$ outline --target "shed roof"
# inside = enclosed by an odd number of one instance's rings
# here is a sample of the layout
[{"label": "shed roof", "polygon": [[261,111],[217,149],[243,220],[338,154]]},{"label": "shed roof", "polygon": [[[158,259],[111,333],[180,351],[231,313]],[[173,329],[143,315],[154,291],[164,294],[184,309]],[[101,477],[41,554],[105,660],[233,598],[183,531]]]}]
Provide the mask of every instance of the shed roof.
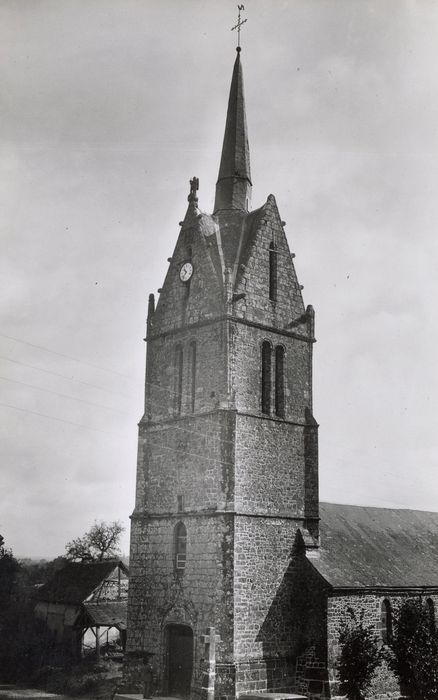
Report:
[{"label": "shed roof", "polygon": [[438,587],[438,513],[403,509],[393,509],[320,503],[321,531],[321,544],[319,556],[311,559],[312,564],[328,583],[335,588],[407,588]]},{"label": "shed roof", "polygon": [[80,623],[81,625],[90,627],[99,626],[117,627],[120,630],[125,630],[127,626],[127,600],[120,601],[107,601],[96,603],[87,602],[83,604],[81,613],[76,624]]},{"label": "shed roof", "polygon": [[90,596],[92,592],[120,566],[123,572],[127,574],[128,570],[122,562],[115,560],[103,560],[103,561],[87,563],[81,562],[74,562],[66,564],[62,569],[58,570],[50,580],[39,589],[36,596],[38,600],[64,604],[79,605]]}]

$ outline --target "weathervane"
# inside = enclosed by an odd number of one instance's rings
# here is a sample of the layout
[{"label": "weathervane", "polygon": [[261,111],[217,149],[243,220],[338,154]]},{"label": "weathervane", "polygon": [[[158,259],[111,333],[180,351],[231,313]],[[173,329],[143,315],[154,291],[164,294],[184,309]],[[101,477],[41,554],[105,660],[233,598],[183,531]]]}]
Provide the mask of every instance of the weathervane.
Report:
[{"label": "weathervane", "polygon": [[231,28],[231,31],[237,29],[238,31],[238,47],[237,47],[240,51],[240,35],[241,27],[246,21],[247,23],[247,19],[245,19],[241,20],[241,11],[245,9],[243,3],[242,5],[238,5],[238,21],[236,25]]}]

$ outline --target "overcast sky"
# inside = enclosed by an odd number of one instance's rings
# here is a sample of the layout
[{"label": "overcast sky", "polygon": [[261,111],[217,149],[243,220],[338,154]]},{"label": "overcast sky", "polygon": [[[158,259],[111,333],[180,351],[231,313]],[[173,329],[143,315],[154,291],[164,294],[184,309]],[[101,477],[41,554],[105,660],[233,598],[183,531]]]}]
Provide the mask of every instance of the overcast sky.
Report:
[{"label": "overcast sky", "polygon": [[[236,2],[209,0],[0,0],[1,168],[0,430],[1,438],[0,531],[17,556],[57,556],[68,540],[83,533],[97,519],[122,520],[127,526],[122,548],[128,552],[129,516],[133,509],[137,424],[142,415],[147,295],[161,286],[187,204],[190,176],[200,177],[199,208],[212,211],[235,47]],[[346,503],[436,510],[438,506],[438,316],[435,308],[438,295],[438,4],[432,0],[246,0],[242,50],[255,208],[275,194],[307,303],[315,306],[317,339],[314,366],[314,412],[320,426],[320,499]]]}]

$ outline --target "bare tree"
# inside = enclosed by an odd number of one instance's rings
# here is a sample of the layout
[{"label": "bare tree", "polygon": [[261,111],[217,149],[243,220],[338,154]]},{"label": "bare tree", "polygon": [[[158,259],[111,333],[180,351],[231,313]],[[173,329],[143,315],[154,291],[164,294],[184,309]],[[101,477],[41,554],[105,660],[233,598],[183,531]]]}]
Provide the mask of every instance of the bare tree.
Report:
[{"label": "bare tree", "polygon": [[99,561],[106,559],[113,558],[120,555],[119,542],[121,534],[125,529],[119,521],[108,523],[104,521],[97,522],[81,537],[74,539],[66,544],[66,558],[72,561]]}]

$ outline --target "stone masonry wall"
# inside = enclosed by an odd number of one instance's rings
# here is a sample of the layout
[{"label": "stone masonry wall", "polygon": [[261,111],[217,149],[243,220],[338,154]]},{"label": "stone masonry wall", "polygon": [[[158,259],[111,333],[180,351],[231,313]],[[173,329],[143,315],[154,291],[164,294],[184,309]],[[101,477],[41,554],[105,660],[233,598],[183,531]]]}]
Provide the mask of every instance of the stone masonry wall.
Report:
[{"label": "stone masonry wall", "polygon": [[183,500],[183,508],[185,512],[223,509],[233,503],[234,494],[234,435],[235,413],[220,410],[215,412],[194,417],[189,416],[176,420],[155,424],[144,423],[140,425],[140,436],[137,481],[137,500],[136,511],[158,514],[177,512],[179,495]]},{"label": "stone masonry wall", "polygon": [[[205,651],[203,636],[207,628],[214,627],[219,637],[216,654],[219,662],[226,663],[232,659],[233,600],[232,596],[233,526],[231,516],[184,514],[178,516],[149,519],[140,517],[134,519],[132,526],[132,558],[129,599],[127,653],[146,651],[154,653],[158,691],[166,694],[166,626],[170,624],[186,624],[192,629],[195,643],[194,657],[193,694],[200,694]],[[187,529],[187,563],[183,573],[175,571],[174,562],[174,527],[179,522],[184,522]]]},{"label": "stone masonry wall", "polygon": [[[282,421],[273,421],[250,416],[238,415],[236,425],[236,439],[235,498],[236,510],[248,513],[291,517],[305,519],[305,500],[311,496],[306,493],[305,469],[307,465],[304,440],[304,427]],[[294,526],[289,544],[289,553],[293,542],[296,526]],[[312,498],[317,502],[318,496],[317,490],[313,490]],[[288,533],[290,528],[286,525]]]},{"label": "stone masonry wall", "polygon": [[[175,329],[180,329],[190,324],[218,316],[223,310],[223,282],[222,273],[215,264],[211,243],[215,237],[215,225],[211,217],[200,215],[199,211],[188,211],[178,238],[162,288],[153,320],[152,331],[169,332]],[[181,267],[186,261],[191,261],[194,270],[192,277],[188,283],[181,282],[179,275]]]},{"label": "stone masonry wall", "polygon": [[237,661],[289,655],[291,648],[291,630],[286,612],[289,608],[287,597],[288,581],[286,577],[297,526],[296,521],[273,518],[258,518],[237,516],[235,526],[235,577],[234,588],[235,610],[235,656]]},{"label": "stone masonry wall", "polygon": [[[405,600],[410,597],[419,597],[416,592],[405,592],[391,592],[386,595],[382,592],[337,593],[329,597],[328,602],[328,665],[331,689],[332,694],[336,695],[339,685],[336,664],[340,654],[339,635],[342,625],[350,623],[353,615],[358,621],[363,615],[363,625],[375,629],[377,637],[380,637],[381,613],[382,601],[386,599],[390,602],[391,608],[395,614]],[[392,671],[388,667],[384,662],[377,670],[370,690],[369,697],[376,698],[399,697],[400,691],[398,683]],[[431,597],[436,607],[438,604],[438,595],[427,595],[423,598]]]},{"label": "stone masonry wall", "polygon": [[312,409],[312,380],[311,376],[312,342],[282,335],[262,328],[258,328],[234,322],[231,326],[232,348],[230,362],[232,385],[236,398],[236,408],[241,411],[261,414],[261,365],[262,343],[267,340],[272,346],[271,377],[272,394],[271,399],[271,416],[275,417],[275,348],[281,345],[284,349],[284,419],[301,423],[305,420],[305,409]]},{"label": "stone masonry wall", "polygon": [[[292,258],[276,202],[271,194],[264,205],[250,216],[247,224],[248,230],[242,249],[239,268],[236,275],[235,291],[246,295],[236,306],[236,314],[248,320],[283,329],[287,324],[296,319],[304,312],[304,307],[301,290],[294,267]],[[277,261],[277,289],[276,300],[272,301],[269,297],[269,247],[272,242],[275,246]]]},{"label": "stone masonry wall", "polygon": [[318,698],[327,688],[326,585],[306,559],[304,542],[294,522],[281,519],[255,519],[237,517],[235,531],[235,629],[236,691],[301,692]]},{"label": "stone masonry wall", "polygon": [[[205,411],[212,411],[228,400],[228,383],[226,353],[227,335],[225,322],[220,321],[207,325],[155,337],[151,336],[148,341],[147,374],[145,396],[145,420],[158,421]],[[176,347],[181,347],[183,354],[181,408],[179,414],[177,410],[177,396],[178,392],[175,362]],[[196,343],[196,365],[194,381],[195,395],[192,404],[192,372],[191,343]]]}]

